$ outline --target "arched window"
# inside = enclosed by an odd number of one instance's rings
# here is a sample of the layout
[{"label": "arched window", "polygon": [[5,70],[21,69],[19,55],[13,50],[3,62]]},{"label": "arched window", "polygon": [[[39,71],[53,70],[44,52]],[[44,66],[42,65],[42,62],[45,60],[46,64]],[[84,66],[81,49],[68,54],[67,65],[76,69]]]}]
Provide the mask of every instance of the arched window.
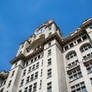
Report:
[{"label": "arched window", "polygon": [[66,55],[67,60],[68,60],[76,56],[77,56],[75,51],[71,51],[67,53],[69,54]]},{"label": "arched window", "polygon": [[80,51],[83,52],[84,52],[89,49],[92,48],[91,44],[90,43],[86,43],[84,44],[80,47]]}]

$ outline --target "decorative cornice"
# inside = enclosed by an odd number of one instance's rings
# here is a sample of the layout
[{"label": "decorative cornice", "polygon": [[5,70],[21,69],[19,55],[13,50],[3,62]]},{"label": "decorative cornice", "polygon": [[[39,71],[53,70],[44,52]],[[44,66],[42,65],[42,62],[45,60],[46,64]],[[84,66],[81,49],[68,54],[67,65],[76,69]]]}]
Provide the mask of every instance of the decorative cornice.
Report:
[{"label": "decorative cornice", "polygon": [[27,61],[25,60],[29,60],[29,59],[43,51],[44,47],[43,46],[45,44],[49,41],[53,39],[59,40],[58,41],[62,46],[62,41],[58,35],[59,34],[55,33],[53,34],[47,38],[45,39],[40,43],[38,44],[42,46],[42,48],[38,49],[37,51],[33,51],[33,53],[29,54],[31,55],[25,56],[22,54],[19,55],[9,62],[12,64],[20,60]]},{"label": "decorative cornice", "polygon": [[76,30],[70,34],[70,35],[63,39],[62,44],[63,42],[63,46],[64,45],[77,38],[83,34],[86,33],[86,30],[85,30],[79,29],[81,30]]},{"label": "decorative cornice", "polygon": [[84,29],[90,26],[91,24],[92,26],[92,18],[88,18],[88,19],[84,21],[80,27],[82,29]]}]

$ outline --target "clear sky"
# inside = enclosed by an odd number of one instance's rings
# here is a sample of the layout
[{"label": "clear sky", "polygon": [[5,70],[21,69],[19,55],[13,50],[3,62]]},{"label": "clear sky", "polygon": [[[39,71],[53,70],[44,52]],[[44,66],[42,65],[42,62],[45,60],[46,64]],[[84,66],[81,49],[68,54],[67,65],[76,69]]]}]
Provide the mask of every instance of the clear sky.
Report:
[{"label": "clear sky", "polygon": [[81,23],[86,19],[90,17],[92,17],[92,0],[0,0],[0,71],[3,70],[9,70],[11,66],[12,65],[8,62],[15,57],[20,43],[27,39],[31,34],[33,34],[34,29],[40,26],[40,24],[41,24],[50,19],[54,19],[57,24],[60,28],[63,33],[63,35],[64,37],[68,35],[69,33],[73,31],[80,26]]}]

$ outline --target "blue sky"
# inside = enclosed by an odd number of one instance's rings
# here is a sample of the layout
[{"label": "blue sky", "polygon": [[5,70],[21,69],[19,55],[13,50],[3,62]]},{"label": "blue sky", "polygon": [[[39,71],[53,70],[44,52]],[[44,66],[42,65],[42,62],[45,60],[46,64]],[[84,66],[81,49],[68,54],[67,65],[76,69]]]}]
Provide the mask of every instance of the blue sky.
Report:
[{"label": "blue sky", "polygon": [[39,25],[50,19],[54,19],[57,24],[60,28],[63,33],[63,35],[64,37],[68,35],[69,33],[73,31],[80,26],[81,23],[86,19],[90,17],[92,17],[92,0],[0,0],[0,44],[0,71],[5,70],[9,70],[11,66],[12,65],[8,62],[15,57],[20,43],[27,39],[33,32],[35,28],[41,26]]}]

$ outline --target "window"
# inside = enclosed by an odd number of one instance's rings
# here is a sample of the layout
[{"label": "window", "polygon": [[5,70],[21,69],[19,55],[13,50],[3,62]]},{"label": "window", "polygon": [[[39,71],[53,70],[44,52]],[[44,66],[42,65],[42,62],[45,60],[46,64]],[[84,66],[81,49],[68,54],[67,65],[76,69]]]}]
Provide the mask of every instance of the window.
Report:
[{"label": "window", "polygon": [[19,90],[19,92],[22,92],[22,90]]},{"label": "window", "polygon": [[26,66],[28,66],[28,62],[26,62]]},{"label": "window", "polygon": [[92,31],[92,27],[90,27],[90,31]]},{"label": "window", "polygon": [[89,62],[85,64],[86,68],[88,72],[88,73],[92,73],[92,62]]},{"label": "window", "polygon": [[36,92],[37,90],[37,83],[38,82],[34,83],[33,92]]},{"label": "window", "polygon": [[49,30],[51,30],[51,27],[49,27]]},{"label": "window", "polygon": [[73,52],[69,52],[66,56],[67,60],[68,60],[75,57],[76,56],[77,56],[75,51],[71,51]]},{"label": "window", "polygon": [[65,51],[69,49],[68,46],[65,46]]},{"label": "window", "polygon": [[43,71],[43,69],[41,69],[41,73],[40,77],[42,77]]},{"label": "window", "polygon": [[24,79],[22,79],[20,84],[20,88],[22,85],[23,87]]},{"label": "window", "polygon": [[35,80],[34,79],[34,74],[32,74],[31,77],[31,81]]},{"label": "window", "polygon": [[47,83],[47,92],[52,92],[52,82],[48,82],[50,83]]},{"label": "window", "polygon": [[73,47],[75,45],[72,43],[70,43],[70,47]]},{"label": "window", "polygon": [[33,62],[33,58],[31,61],[31,65]]},{"label": "window", "polygon": [[80,78],[82,77],[82,72],[81,74],[80,68],[77,68],[73,70],[68,72],[69,77],[70,81],[70,82]]},{"label": "window", "polygon": [[40,80],[40,88],[39,89],[43,88],[42,87],[42,80]]},{"label": "window", "polygon": [[80,83],[75,85],[71,87],[71,92],[87,92],[84,82],[82,82]]},{"label": "window", "polygon": [[28,72],[29,74],[31,71],[32,67],[29,67]]},{"label": "window", "polygon": [[42,59],[41,66],[43,66],[43,61]]},{"label": "window", "polygon": [[8,84],[8,87],[10,87],[12,81],[10,80]]},{"label": "window", "polygon": [[30,85],[29,88],[29,92],[32,92],[32,85]]},{"label": "window", "polygon": [[37,57],[35,57],[34,59],[36,62],[37,58]]},{"label": "window", "polygon": [[81,38],[84,40],[88,39],[87,38],[87,35],[85,35]]},{"label": "window", "polygon": [[27,86],[24,90],[24,92],[27,92],[28,87]]},{"label": "window", "polygon": [[91,83],[92,85],[92,78],[90,78]]},{"label": "window", "polygon": [[42,56],[38,55],[38,59],[40,59],[40,57]]},{"label": "window", "polygon": [[84,52],[92,48],[92,46],[89,44],[83,44],[85,45],[81,46],[80,51],[83,52]]},{"label": "window", "polygon": [[11,77],[13,77],[15,72],[16,71],[13,71]]},{"label": "window", "polygon": [[78,43],[82,42],[81,38],[77,40]]},{"label": "window", "polygon": [[35,75],[35,79],[39,78],[38,77],[38,72],[36,72]]},{"label": "window", "polygon": [[35,70],[35,63],[32,68],[32,71]]},{"label": "window", "polygon": [[28,76],[26,82],[27,83],[29,83],[30,79],[30,76]]},{"label": "window", "polygon": [[48,66],[52,65],[51,64],[51,59],[52,58],[48,59]]},{"label": "window", "polygon": [[51,49],[49,49],[48,52],[48,56],[52,55],[51,54]]},{"label": "window", "polygon": [[78,60],[77,60],[73,61],[73,62],[68,64],[68,68],[72,68],[76,66],[77,66],[78,62]]},{"label": "window", "polygon": [[26,68],[23,72],[23,76],[25,76],[26,72]]},{"label": "window", "polygon": [[36,69],[40,68],[39,67],[39,63],[40,62],[36,63]]},{"label": "window", "polygon": [[50,78],[52,75],[52,69],[48,69],[47,74],[47,78]]},{"label": "window", "polygon": [[49,42],[48,45],[49,48],[51,46],[51,42]]}]

